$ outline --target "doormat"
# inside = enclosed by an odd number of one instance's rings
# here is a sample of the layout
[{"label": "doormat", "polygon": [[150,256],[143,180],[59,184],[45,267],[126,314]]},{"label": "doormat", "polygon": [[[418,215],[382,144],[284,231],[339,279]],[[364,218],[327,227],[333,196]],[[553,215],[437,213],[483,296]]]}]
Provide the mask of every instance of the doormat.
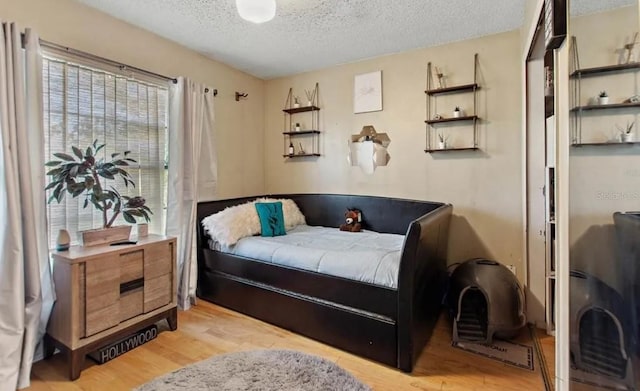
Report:
[{"label": "doormat", "polygon": [[516,367],[533,371],[534,369],[534,362],[533,347],[508,341],[494,340],[492,344],[475,343],[466,341],[452,342],[452,346],[460,349],[511,365]]}]

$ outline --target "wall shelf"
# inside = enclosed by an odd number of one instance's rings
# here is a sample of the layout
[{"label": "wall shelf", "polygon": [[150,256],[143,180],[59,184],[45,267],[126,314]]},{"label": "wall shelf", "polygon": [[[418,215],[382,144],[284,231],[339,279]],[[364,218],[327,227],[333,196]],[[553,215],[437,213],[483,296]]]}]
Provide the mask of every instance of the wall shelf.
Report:
[{"label": "wall shelf", "polygon": [[578,106],[571,109],[571,112],[584,111],[596,110],[617,109],[640,108],[640,103],[616,103],[614,104],[588,105],[584,106]]},{"label": "wall shelf", "polygon": [[479,119],[480,118],[476,115],[472,115],[470,116],[456,117],[439,119],[437,120],[426,120],[425,123],[432,125],[442,123],[461,121],[474,121]]},{"label": "wall shelf", "polygon": [[[426,131],[425,152],[430,153],[457,151],[461,151],[478,150],[478,124],[477,105],[478,95],[477,93],[480,88],[478,84],[478,54],[475,53],[473,59],[473,83],[463,84],[447,87],[441,85],[438,89],[433,87],[433,82],[432,63],[429,62],[427,68],[427,85],[425,90],[426,98],[426,115],[428,119],[424,121],[427,127]],[[462,93],[473,93],[473,106],[470,114],[457,117],[433,119],[432,108],[437,108],[436,97],[440,95],[451,94],[459,94]],[[472,139],[472,147],[460,147],[436,148],[438,137],[444,137],[441,130],[439,134],[438,125],[447,123],[453,124],[458,123],[458,124],[471,127],[472,135],[467,136]],[[467,142],[463,144],[470,144]]]},{"label": "wall shelf", "polygon": [[570,74],[570,77],[573,78],[595,76],[606,73],[615,72],[619,72],[636,70],[640,69],[640,63],[636,61],[636,63],[611,65],[596,67],[580,69],[575,71]]},{"label": "wall shelf", "polygon": [[572,143],[571,146],[574,147],[607,146],[629,147],[636,145],[640,145],[640,142],[595,142],[593,143]]},{"label": "wall shelf", "polygon": [[425,149],[426,154],[427,153],[437,153],[443,152],[464,151],[475,151],[480,149],[477,147],[461,147],[459,148],[453,148],[433,149]]},{"label": "wall shelf", "polygon": [[480,88],[477,83],[471,83],[473,84],[468,84],[450,87],[441,88],[435,89],[425,90],[425,94],[432,96],[440,94],[454,93],[457,92],[473,91]]},{"label": "wall shelf", "polygon": [[283,157],[292,158],[312,157],[317,157],[322,156],[318,153],[312,153],[310,154],[297,154],[291,155],[287,154],[283,154]]},{"label": "wall shelf", "polygon": [[[289,90],[283,111],[284,115],[283,137],[284,149],[283,157],[288,158],[316,157],[320,156],[320,143],[319,139],[321,131],[320,130],[319,115],[320,107],[318,106],[319,96],[319,86],[317,82],[311,93],[309,104],[306,106],[295,107],[298,103],[297,97],[293,96],[293,89],[289,87]],[[295,131],[293,116],[304,113],[310,113],[300,117],[311,121],[306,124],[307,129],[303,130]],[[300,120],[301,127],[305,125]],[[294,153],[289,153],[291,148]],[[305,152],[300,155],[300,151]],[[305,90],[306,94],[310,92]]]},{"label": "wall shelf", "polygon": [[298,135],[319,134],[321,132],[318,130],[301,130],[299,131],[293,131],[283,132],[283,135],[295,136]]},{"label": "wall shelf", "polygon": [[302,113],[305,112],[314,111],[318,111],[321,109],[320,108],[314,105],[310,106],[306,106],[293,108],[289,108],[283,109],[283,112],[290,114]]},{"label": "wall shelf", "polygon": [[[592,142],[588,140],[594,136],[583,138],[583,125],[584,119],[589,120],[594,116],[602,115],[612,116],[620,116],[630,114],[638,114],[639,103],[624,102],[607,104],[589,104],[585,105],[581,104],[582,94],[582,79],[585,77],[601,77],[606,78],[612,74],[626,72],[635,72],[629,76],[637,77],[637,73],[640,69],[640,63],[637,62],[628,64],[619,64],[588,68],[579,69],[570,74],[572,85],[572,104],[574,107],[570,110],[571,114],[571,131],[572,147],[591,146],[630,146],[636,143],[600,142]],[[572,41],[574,60],[577,64],[577,51],[575,39]],[[592,112],[591,116],[586,117],[584,112]],[[632,83],[632,78],[628,80]],[[587,127],[587,131],[591,130]]]}]

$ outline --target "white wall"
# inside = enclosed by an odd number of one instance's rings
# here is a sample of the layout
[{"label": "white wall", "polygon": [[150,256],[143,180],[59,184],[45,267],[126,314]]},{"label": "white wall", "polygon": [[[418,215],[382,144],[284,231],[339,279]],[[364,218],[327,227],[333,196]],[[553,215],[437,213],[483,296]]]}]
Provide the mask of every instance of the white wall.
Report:
[{"label": "white wall", "polygon": [[[448,202],[454,206],[450,245],[450,262],[481,256],[493,258],[505,264],[515,264],[522,278],[522,211],[521,134],[520,31],[513,31],[472,40],[382,57],[266,82],[265,131],[265,183],[267,192],[316,192],[366,194]],[[478,113],[482,118],[478,152],[425,153],[425,95],[427,63],[431,61],[447,74],[449,85],[470,83],[473,79],[473,54],[479,53],[480,92]],[[321,158],[305,161],[283,159],[283,109],[289,87],[293,87],[295,94],[304,96],[304,89],[312,88],[316,81],[320,84]],[[389,149],[391,160],[388,166],[378,168],[373,175],[364,175],[359,168],[347,165],[347,140],[351,134],[359,133],[364,125],[374,125],[378,132],[386,132],[392,140]],[[353,84],[355,75],[382,69],[383,77],[383,112],[353,114]],[[438,98],[439,112],[449,117],[454,106],[461,103],[469,112],[471,95],[452,95]],[[469,143],[472,127],[451,131],[453,144]],[[337,221],[341,219],[343,211],[335,211]]]},{"label": "white wall", "polygon": [[[203,56],[182,46],[71,0],[0,0],[0,16],[3,20],[17,22],[23,27],[32,27],[42,39],[168,76],[186,76],[220,90],[216,102],[216,121],[218,153],[218,187],[217,198],[223,198],[264,193],[264,176],[262,166],[264,152],[262,147],[263,135],[264,81]],[[235,103],[234,95],[235,91],[249,92],[249,99]],[[201,194],[202,199],[215,198],[210,194]]]}]

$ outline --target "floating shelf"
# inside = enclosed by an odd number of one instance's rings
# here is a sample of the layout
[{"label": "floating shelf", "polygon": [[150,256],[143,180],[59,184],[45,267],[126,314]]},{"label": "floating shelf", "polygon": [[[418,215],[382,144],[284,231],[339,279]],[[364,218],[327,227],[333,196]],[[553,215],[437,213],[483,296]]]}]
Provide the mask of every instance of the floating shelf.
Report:
[{"label": "floating shelf", "polygon": [[318,130],[300,130],[302,131],[297,131],[283,132],[283,135],[288,135],[293,136],[297,135],[314,134],[318,134],[321,132]]},{"label": "floating shelf", "polygon": [[593,76],[604,73],[625,71],[630,70],[640,69],[640,63],[636,62],[637,63],[623,64],[613,65],[597,67],[581,69],[577,70],[570,74],[570,78],[576,78],[579,76],[583,77],[588,76]]},{"label": "floating shelf", "polygon": [[640,141],[636,141],[638,142],[607,142],[585,143],[572,143],[571,145],[572,147],[605,146],[611,146],[628,147],[636,145],[640,145]]},{"label": "floating shelf", "polygon": [[435,120],[427,120],[424,122],[430,125],[441,123],[460,121],[474,121],[479,119],[480,118],[476,115],[471,115],[473,116],[456,117],[450,118],[446,118]]},{"label": "floating shelf", "polygon": [[293,158],[310,157],[317,157],[321,156],[321,155],[317,153],[312,153],[314,154],[305,154],[283,155],[283,157],[289,158]]},{"label": "floating shelf", "polygon": [[480,88],[477,83],[468,84],[464,85],[449,87],[435,89],[425,90],[426,94],[431,96],[435,95],[442,94],[457,92],[472,91],[476,90]]},{"label": "floating shelf", "polygon": [[638,108],[640,108],[640,103],[617,103],[615,104],[589,105],[575,107],[571,109],[571,112],[586,111],[594,110],[615,109]]},{"label": "floating shelf", "polygon": [[479,148],[477,147],[463,147],[459,148],[454,148],[434,149],[425,149],[425,152],[428,153],[449,152],[454,151],[472,151],[479,150]]},{"label": "floating shelf", "polygon": [[283,108],[283,112],[290,114],[301,113],[303,112],[316,111],[320,110],[320,108],[314,105],[310,106],[305,106],[296,108],[284,109]]}]

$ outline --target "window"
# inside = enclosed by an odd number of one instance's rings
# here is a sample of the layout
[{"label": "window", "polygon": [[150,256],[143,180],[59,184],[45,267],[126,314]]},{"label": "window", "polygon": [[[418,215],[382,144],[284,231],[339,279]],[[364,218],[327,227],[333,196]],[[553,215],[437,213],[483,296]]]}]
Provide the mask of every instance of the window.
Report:
[{"label": "window", "polygon": [[[163,232],[166,204],[166,180],[165,169],[168,93],[166,84],[160,81],[153,83],[137,77],[127,76],[57,58],[46,56],[43,61],[43,89],[45,144],[45,160],[52,160],[55,152],[71,152],[71,146],[76,146],[84,150],[95,140],[106,145],[99,153],[99,157],[108,157],[115,152],[131,151],[130,157],[136,160],[127,170],[133,177],[136,187],[125,187],[122,181],[101,179],[104,187],[113,186],[122,194],[130,196],[140,196],[146,199],[146,205],[154,212],[148,227],[150,232]],[[83,209],[84,197],[73,198],[67,193],[60,205],[54,201],[48,205],[49,245],[55,248],[55,239],[60,229],[68,229],[73,241],[78,241],[77,232],[102,226],[102,215],[91,204]],[[114,225],[125,223],[120,215]]]}]

